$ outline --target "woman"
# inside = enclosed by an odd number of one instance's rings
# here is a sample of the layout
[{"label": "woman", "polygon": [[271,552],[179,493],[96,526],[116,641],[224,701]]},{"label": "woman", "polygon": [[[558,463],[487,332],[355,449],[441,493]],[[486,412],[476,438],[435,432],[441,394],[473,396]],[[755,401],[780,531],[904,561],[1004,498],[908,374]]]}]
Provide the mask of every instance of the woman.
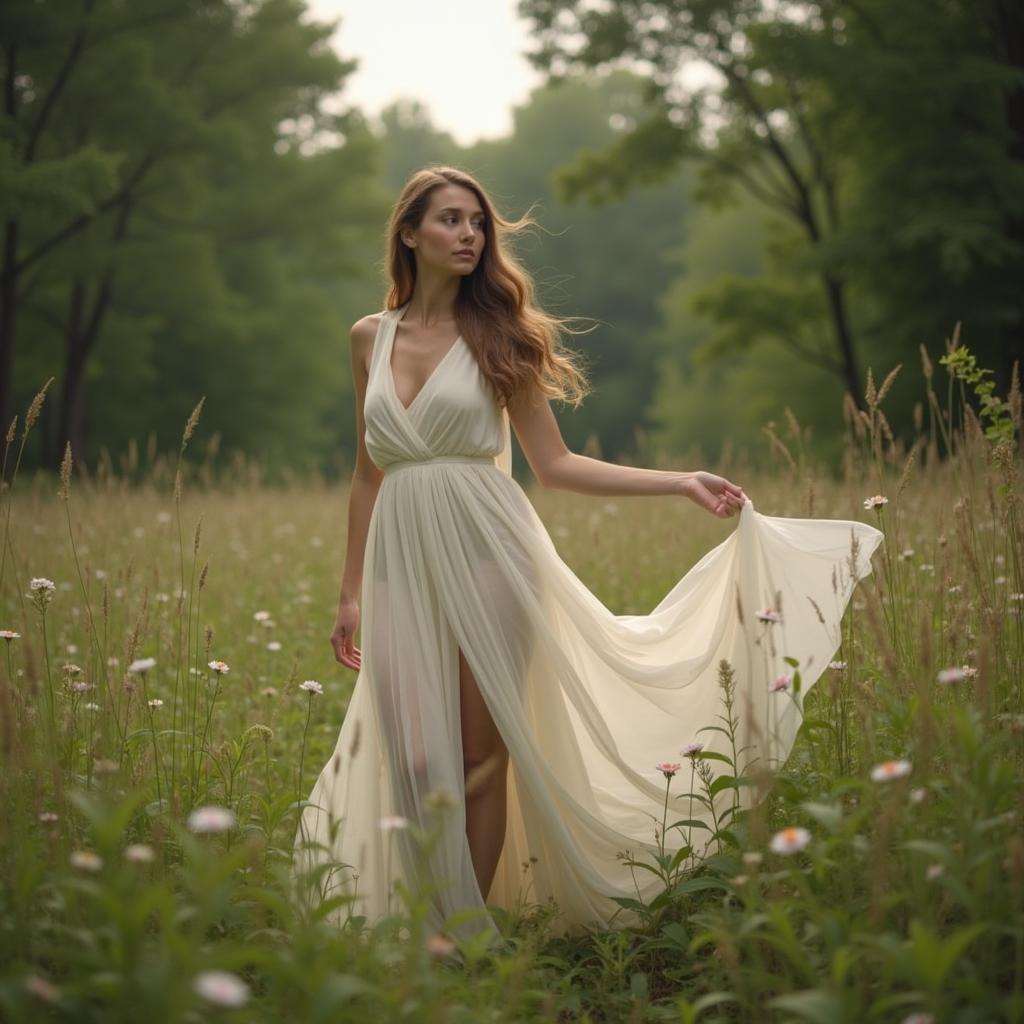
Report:
[{"label": "woman", "polygon": [[[463,171],[437,166],[417,172],[406,185],[390,218],[387,310],[356,322],[350,334],[359,439],[350,499],[347,551],[332,645],[338,662],[360,672],[334,754],[319,778],[300,823],[297,869],[317,875],[317,898],[348,896],[335,915],[377,918],[402,906],[402,886],[425,894],[433,928],[462,911],[456,933],[496,928],[484,903],[510,908],[523,899],[555,903],[562,930],[599,925],[621,911],[614,898],[657,892],[624,863],[621,852],[642,856],[657,850],[666,787],[653,762],[675,755],[720,713],[719,662],[725,657],[737,671],[741,742],[765,768],[785,759],[799,724],[799,707],[769,687],[789,656],[799,658],[805,693],[839,646],[842,611],[882,534],[865,524],[843,521],[775,520],[756,514],[740,486],[708,472],[669,472],[615,465],[568,452],[548,402],[553,397],[580,400],[583,376],[557,341],[560,323],[533,307],[531,280],[503,249],[503,237],[523,225],[502,220],[479,183]],[[540,485],[596,495],[678,494],[720,518],[740,514],[738,530],[690,570],[648,616],[616,616],[603,607],[562,561],[510,470],[510,424]],[[705,750],[731,750],[719,732],[705,732]],[[685,838],[671,831],[663,843],[676,849]]]}]

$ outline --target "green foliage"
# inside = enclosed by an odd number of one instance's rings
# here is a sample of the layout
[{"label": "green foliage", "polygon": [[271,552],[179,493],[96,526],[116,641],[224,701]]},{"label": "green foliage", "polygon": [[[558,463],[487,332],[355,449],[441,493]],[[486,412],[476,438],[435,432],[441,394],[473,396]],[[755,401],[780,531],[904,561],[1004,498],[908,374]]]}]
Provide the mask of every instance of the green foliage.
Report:
[{"label": "green foliage", "polygon": [[947,367],[955,378],[971,388],[980,405],[981,418],[987,422],[985,436],[994,443],[1002,441],[1013,443],[1015,430],[1009,403],[994,395],[995,383],[992,370],[978,366],[976,356],[964,345],[960,345],[939,359],[940,364]]},{"label": "green foliage", "polygon": [[[1024,859],[1019,800],[1024,777],[1024,583],[1014,494],[1019,493],[1020,457],[998,463],[985,436],[950,415],[950,448],[941,454],[922,432],[912,461],[884,427],[891,379],[865,387],[870,409],[849,422],[841,481],[819,479],[819,514],[847,518],[868,513],[886,534],[879,565],[853,596],[836,661],[827,668],[794,664],[792,693],[803,712],[803,728],[787,765],[761,776],[745,763],[737,667],[720,664],[721,711],[698,729],[729,737],[723,755],[700,752],[667,785],[658,856],[630,859],[636,871],[657,874],[665,888],[649,902],[623,901],[638,923],[565,936],[555,927],[557,907],[529,903],[496,911],[503,942],[455,942],[424,929],[429,893],[406,891],[403,911],[379,922],[328,920],[344,903],[304,903],[288,873],[301,799],[332,749],[353,681],[338,675],[315,610],[336,598],[335,581],[324,571],[323,542],[336,528],[339,493],[316,483],[284,490],[174,487],[175,465],[156,464],[138,488],[114,474],[84,479],[68,467],[55,502],[56,482],[18,478],[0,496],[0,626],[21,636],[0,642],[0,793],[7,816],[0,834],[0,1015],[12,1022],[204,1019],[222,1014],[194,986],[213,967],[246,984],[247,1002],[231,1012],[239,1020],[490,1022],[784,1020],[860,1022],[930,1014],[934,1020],[1018,1020],[1024,1010]],[[532,498],[567,561],[610,608],[648,608],[728,527],[691,511],[681,532],[678,503],[668,498],[598,502],[562,492],[535,492]],[[745,480],[747,491],[782,514],[802,513],[804,498],[784,471]],[[188,812],[205,803],[229,808],[235,819],[219,833],[201,834],[188,827]],[[57,581],[52,597],[26,598],[26,577],[37,572]],[[206,429],[197,412],[179,443],[185,457]],[[794,826],[809,837],[785,854],[771,839]],[[694,802],[714,810],[715,829],[693,829]],[[966,351],[955,362],[983,383],[988,377]],[[415,828],[414,840],[428,848],[440,819]],[[324,696],[300,692],[300,678],[322,678]],[[864,495],[876,490],[890,500],[871,512],[863,508]],[[157,660],[149,670],[125,670],[143,652]],[[232,666],[222,677],[206,666],[216,656]],[[791,473],[814,472],[793,459]]]}]

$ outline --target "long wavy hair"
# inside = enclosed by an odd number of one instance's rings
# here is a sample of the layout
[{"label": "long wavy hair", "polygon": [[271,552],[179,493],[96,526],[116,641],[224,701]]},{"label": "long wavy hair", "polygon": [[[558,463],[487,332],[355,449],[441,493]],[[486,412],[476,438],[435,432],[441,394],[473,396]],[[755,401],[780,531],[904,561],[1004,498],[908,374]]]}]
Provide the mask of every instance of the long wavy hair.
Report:
[{"label": "long wavy hair", "polygon": [[516,221],[508,221],[498,212],[481,184],[466,172],[449,166],[432,166],[416,171],[405,185],[393,209],[388,230],[388,266],[390,285],[384,306],[390,311],[406,304],[412,296],[416,279],[415,253],[401,240],[402,230],[419,227],[427,211],[433,191],[450,183],[473,191],[483,209],[485,245],[474,271],[462,278],[455,302],[455,316],[459,332],[473,353],[484,377],[491,384],[500,405],[506,406],[527,387],[538,387],[544,394],[578,406],[588,389],[587,379],[576,355],[561,346],[562,333],[573,333],[568,320],[545,312],[535,305],[533,279],[506,247],[505,239],[534,223],[528,214]]}]

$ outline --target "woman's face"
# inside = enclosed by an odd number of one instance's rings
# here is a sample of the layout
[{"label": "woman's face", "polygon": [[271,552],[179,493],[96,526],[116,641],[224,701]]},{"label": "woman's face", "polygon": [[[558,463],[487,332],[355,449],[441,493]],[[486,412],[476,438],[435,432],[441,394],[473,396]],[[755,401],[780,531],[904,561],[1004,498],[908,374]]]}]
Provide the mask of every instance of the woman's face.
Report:
[{"label": "woman's face", "polygon": [[485,215],[474,191],[458,185],[448,184],[437,188],[431,193],[427,210],[418,228],[402,230],[402,241],[416,253],[418,267],[435,269],[443,274],[467,275],[477,266],[485,243],[484,225]]}]

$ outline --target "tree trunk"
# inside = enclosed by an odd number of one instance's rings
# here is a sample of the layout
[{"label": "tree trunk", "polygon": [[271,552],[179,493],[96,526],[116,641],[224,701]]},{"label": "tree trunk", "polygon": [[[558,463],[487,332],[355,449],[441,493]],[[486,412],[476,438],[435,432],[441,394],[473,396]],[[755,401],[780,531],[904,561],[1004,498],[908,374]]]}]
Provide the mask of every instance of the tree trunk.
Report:
[{"label": "tree trunk", "polygon": [[3,258],[0,282],[0,439],[5,436],[13,415],[13,381],[16,298],[16,279],[13,269],[17,254],[19,230],[19,223],[13,220],[6,223],[4,233]]},{"label": "tree trunk", "polygon": [[[17,258],[19,235],[19,223],[15,220],[8,220],[5,225],[0,283],[0,438],[5,437],[13,415],[13,381],[16,289],[15,267]],[[17,99],[15,89],[15,68],[17,53],[16,47],[10,45],[5,52],[5,71],[3,84],[4,98],[4,111],[10,123],[14,123],[17,111]]]},{"label": "tree trunk", "polygon": [[[1019,72],[1024,72],[1024,10],[1018,0],[996,0],[994,7],[995,36],[1001,43],[1002,57],[1006,64]],[[1009,130],[1008,151],[1012,159],[1024,166],[1024,84],[1019,84],[1005,92],[1006,123]],[[1000,391],[1006,391],[1010,384],[1013,363],[1024,351],[1024,314],[1018,297],[1016,305],[1017,317],[1003,327]],[[1024,252],[1024,216],[1008,213],[1005,220],[1007,235]],[[1024,258],[1016,268],[1007,268],[1009,281],[1024,281]]]},{"label": "tree trunk", "polygon": [[840,351],[842,378],[848,391],[858,407],[863,408],[863,394],[860,371],[858,366],[852,333],[849,324],[844,285],[840,280],[829,274],[824,274],[823,279],[837,344]]},{"label": "tree trunk", "polygon": [[66,338],[66,358],[59,407],[59,426],[56,438],[55,450],[50,452],[48,461],[54,463],[62,457],[65,441],[71,441],[73,458],[77,461],[86,459],[85,440],[82,431],[82,405],[83,401],[85,357],[83,341],[83,309],[85,302],[85,285],[81,278],[75,278],[70,291],[70,305]]}]

